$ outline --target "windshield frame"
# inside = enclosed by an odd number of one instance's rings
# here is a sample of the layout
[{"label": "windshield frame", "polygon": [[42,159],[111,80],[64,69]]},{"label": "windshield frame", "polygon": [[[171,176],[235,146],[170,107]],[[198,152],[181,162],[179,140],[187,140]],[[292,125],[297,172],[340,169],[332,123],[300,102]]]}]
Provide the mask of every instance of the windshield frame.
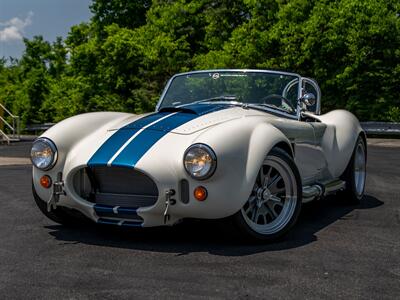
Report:
[{"label": "windshield frame", "polygon": [[[178,77],[183,76],[194,74],[208,73],[229,72],[254,73],[262,73],[280,75],[285,75],[290,76],[297,77],[298,81],[298,86],[297,99],[300,99],[302,91],[301,83],[303,77],[296,73],[281,71],[270,70],[248,69],[211,69],[209,70],[205,70],[193,71],[181,73],[176,74],[170,78],[165,87],[162,93],[156,106],[155,111],[158,112],[164,100],[166,94],[172,83],[174,79]],[[300,113],[299,100],[297,100],[296,106],[296,110],[294,114],[286,113],[280,109],[276,109],[272,107],[268,107],[258,106],[251,104],[243,103],[243,106],[247,106],[256,109],[268,112],[272,112],[293,119],[300,119]],[[240,103],[235,101],[238,105]],[[190,103],[186,104],[189,105]]]}]

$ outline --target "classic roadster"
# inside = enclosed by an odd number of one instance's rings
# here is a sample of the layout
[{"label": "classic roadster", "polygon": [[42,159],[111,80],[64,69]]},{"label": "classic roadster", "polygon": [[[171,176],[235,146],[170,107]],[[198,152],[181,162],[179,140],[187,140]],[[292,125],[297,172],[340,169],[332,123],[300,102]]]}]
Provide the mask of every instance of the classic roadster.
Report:
[{"label": "classic roadster", "polygon": [[47,217],[62,224],[74,222],[79,214],[98,223],[132,227],[144,227],[176,224],[185,218],[229,220],[233,230],[251,238],[269,240],[282,236],[296,223],[302,204],[337,192],[349,202],[358,202],[363,197],[366,174],[366,136],[354,115],[344,110],[336,110],[320,115],[320,89],[315,81],[293,73],[263,70],[208,70],[177,74],[169,80],[153,113],[141,115],[115,112],[94,112],[71,117],[53,126],[33,143],[31,154],[33,166],[33,194],[38,207]]}]

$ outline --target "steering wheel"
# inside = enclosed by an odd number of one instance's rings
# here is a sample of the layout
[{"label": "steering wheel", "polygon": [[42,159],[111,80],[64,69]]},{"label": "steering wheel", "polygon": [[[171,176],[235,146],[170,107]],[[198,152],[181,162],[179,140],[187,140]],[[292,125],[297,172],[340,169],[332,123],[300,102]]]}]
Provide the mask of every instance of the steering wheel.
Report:
[{"label": "steering wheel", "polygon": [[[261,101],[265,104],[271,104],[268,100],[276,99],[282,102],[283,102],[283,104],[287,106],[288,109],[292,112],[296,111],[296,110],[293,106],[288,99],[281,95],[277,94],[273,94],[266,96],[261,99]],[[277,105],[275,106],[281,107],[281,104]]]}]

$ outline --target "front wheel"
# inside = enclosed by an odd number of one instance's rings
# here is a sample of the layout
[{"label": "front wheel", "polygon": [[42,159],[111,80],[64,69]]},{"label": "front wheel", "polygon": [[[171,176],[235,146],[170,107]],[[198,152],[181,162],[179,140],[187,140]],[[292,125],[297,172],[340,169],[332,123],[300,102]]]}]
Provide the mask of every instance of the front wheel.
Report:
[{"label": "front wheel", "polygon": [[241,210],[232,217],[239,230],[244,236],[259,240],[273,240],[285,234],[296,222],[300,212],[302,199],[301,180],[298,170],[292,158],[283,150],[275,148],[266,157],[258,173],[257,178],[249,198]]}]

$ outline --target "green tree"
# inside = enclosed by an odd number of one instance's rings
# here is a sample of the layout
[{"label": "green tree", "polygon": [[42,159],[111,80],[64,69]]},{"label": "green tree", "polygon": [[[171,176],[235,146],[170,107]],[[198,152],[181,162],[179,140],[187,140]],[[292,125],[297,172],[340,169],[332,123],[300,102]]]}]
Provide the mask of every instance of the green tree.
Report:
[{"label": "green tree", "polygon": [[145,24],[146,17],[146,12],[151,5],[151,0],[137,0],[133,1],[115,0],[94,0],[90,8],[93,14],[92,22],[97,25],[100,30],[111,24],[116,24],[122,27],[131,28],[135,28]]},{"label": "green tree", "polygon": [[399,2],[386,0],[320,0],[219,0],[174,1],[160,0],[148,1],[94,0],[90,8],[94,15],[89,22],[73,26],[64,42],[61,38],[50,44],[41,37],[25,40],[26,49],[21,59],[0,60],[0,92],[7,106],[22,117],[24,124],[35,122],[56,121],[78,113],[100,110],[119,110],[139,113],[152,110],[168,78],[176,73],[196,69],[225,68],[257,68],[290,70],[318,80],[323,94],[323,112],[341,107],[350,110],[362,120],[381,120],[400,121],[400,33]]}]

